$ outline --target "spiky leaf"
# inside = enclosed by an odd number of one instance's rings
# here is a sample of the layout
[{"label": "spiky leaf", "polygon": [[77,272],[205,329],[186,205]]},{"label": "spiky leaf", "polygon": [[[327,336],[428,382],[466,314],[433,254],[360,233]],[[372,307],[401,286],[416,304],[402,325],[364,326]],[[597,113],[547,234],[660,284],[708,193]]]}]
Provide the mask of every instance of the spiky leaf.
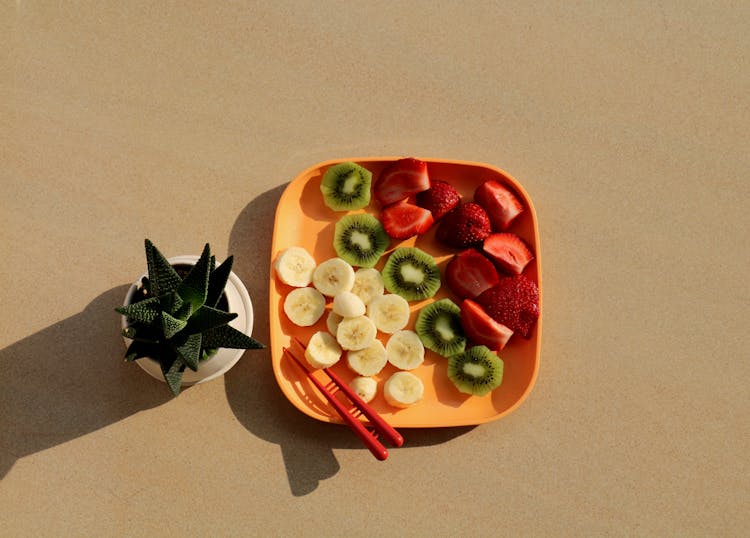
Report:
[{"label": "spiky leaf", "polygon": [[192,312],[192,303],[186,302],[174,313],[174,317],[183,320],[187,320],[191,316]]},{"label": "spiky leaf", "polygon": [[136,340],[131,343],[126,352],[125,357],[125,361],[133,361],[141,358],[150,356],[153,352],[155,346],[151,343]]},{"label": "spiky leaf", "polygon": [[211,273],[209,280],[209,287],[206,301],[206,305],[213,307],[216,307],[220,299],[232,269],[233,261],[233,256],[229,256],[226,260]]},{"label": "spiky leaf", "polygon": [[164,335],[167,339],[171,338],[180,331],[185,328],[188,322],[187,321],[171,316],[169,313],[161,311],[161,318]]},{"label": "spiky leaf", "polygon": [[158,342],[160,336],[154,328],[154,327],[141,324],[126,327],[122,331],[122,335],[127,338],[141,342],[154,344]]},{"label": "spiky leaf", "polygon": [[204,348],[216,348],[220,347],[236,349],[264,349],[265,345],[251,337],[228,325],[223,325],[209,330],[203,333],[203,344]]},{"label": "spiky leaf", "polygon": [[237,317],[237,313],[228,313],[218,309],[212,308],[207,306],[203,306],[191,316],[187,323],[187,332],[190,334],[206,331],[217,326],[225,325]]},{"label": "spiky leaf", "polygon": [[209,244],[206,244],[199,259],[179,286],[177,290],[182,299],[192,305],[194,313],[205,303],[208,289],[210,258]]},{"label": "spiky leaf", "polygon": [[179,394],[181,386],[181,381],[185,368],[185,363],[176,355],[172,363],[162,361],[160,364],[164,378],[172,393],[176,396]]},{"label": "spiky leaf", "polygon": [[196,334],[192,334],[188,336],[184,344],[177,346],[176,350],[181,358],[191,370],[196,371],[198,367],[199,360],[201,356],[201,347],[202,337],[200,333]]},{"label": "spiky leaf", "polygon": [[158,297],[152,297],[137,303],[116,308],[115,310],[121,314],[125,315],[129,320],[148,324],[153,322],[159,314],[161,308]]},{"label": "spiky leaf", "polygon": [[160,301],[161,309],[167,312],[176,317],[183,319],[185,319],[175,313],[183,306],[184,302],[180,296],[175,292],[171,293],[167,294],[160,297]]},{"label": "spiky leaf", "polygon": [[150,240],[145,239],[145,247],[148,273],[151,286],[151,293],[156,296],[166,294],[175,291],[178,287],[182,280],[179,275],[157,248],[153,244]]}]

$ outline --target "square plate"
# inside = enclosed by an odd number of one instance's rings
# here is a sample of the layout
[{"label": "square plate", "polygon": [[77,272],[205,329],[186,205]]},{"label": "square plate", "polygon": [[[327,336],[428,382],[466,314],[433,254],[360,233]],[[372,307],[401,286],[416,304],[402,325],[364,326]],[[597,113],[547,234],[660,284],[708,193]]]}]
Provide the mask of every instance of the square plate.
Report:
[{"label": "square plate", "polygon": [[[325,205],[320,189],[322,174],[332,165],[346,161],[356,162],[372,172],[374,184],[383,168],[400,157],[334,159],[320,163],[304,171],[289,184],[280,198],[276,212],[271,254],[270,295],[270,338],[273,367],[276,379],[284,395],[302,412],[324,422],[341,423],[340,418],[314,386],[292,361],[284,357],[282,348],[290,345],[291,336],[297,336],[305,345],[314,332],[326,329],[325,322],[332,300],[328,300],[326,312],[316,324],[310,327],[299,327],[290,322],[283,311],[284,298],[293,288],[281,282],[274,273],[273,263],[278,253],[290,246],[301,246],[307,249],[319,263],[336,255],[333,245],[334,225],[346,212],[334,212]],[[370,405],[395,427],[445,427],[474,425],[498,419],[514,410],[525,398],[533,387],[539,367],[541,331],[541,315],[528,340],[515,334],[499,355],[504,360],[504,378],[501,386],[482,398],[459,393],[447,375],[447,360],[426,349],[424,364],[411,372],[423,380],[425,387],[424,399],[410,408],[398,410],[387,403],[382,395],[382,384],[396,369],[390,364],[376,377],[379,387],[378,394]],[[490,178],[504,184],[515,192],[526,208],[508,230],[520,235],[532,248],[535,257],[523,273],[538,284],[540,295],[540,313],[542,296],[540,250],[536,214],[530,198],[521,185],[506,172],[486,164],[462,161],[420,158],[427,163],[431,179],[447,181],[455,187],[466,201],[470,201],[477,186]],[[389,253],[398,246],[416,246],[435,256],[443,278],[446,264],[457,251],[435,242],[435,224],[426,234],[401,241],[394,239],[376,267],[381,270]],[[423,306],[443,297],[458,301],[444,284],[434,298],[410,303],[411,315],[407,328],[413,329],[417,313]],[[355,376],[343,359],[332,368],[347,382]],[[363,210],[377,216],[378,208],[373,196],[372,204]],[[323,372],[317,372],[325,385],[329,380]],[[378,336],[385,345],[388,336],[378,332]]]}]

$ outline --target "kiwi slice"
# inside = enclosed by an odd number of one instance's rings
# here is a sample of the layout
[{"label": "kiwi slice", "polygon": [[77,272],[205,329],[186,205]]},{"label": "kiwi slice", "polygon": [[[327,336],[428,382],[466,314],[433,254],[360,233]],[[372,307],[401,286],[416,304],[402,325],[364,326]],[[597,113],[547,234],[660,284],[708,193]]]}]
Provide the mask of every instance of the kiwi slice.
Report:
[{"label": "kiwi slice", "polygon": [[415,329],[425,347],[446,358],[464,351],[467,340],[461,325],[460,316],[460,307],[447,298],[443,298],[421,309],[415,323]]},{"label": "kiwi slice", "polygon": [[425,299],[434,296],[440,287],[440,273],[434,258],[427,253],[416,247],[401,247],[394,250],[389,257],[382,271],[385,288],[390,292],[400,295],[408,301]]},{"label": "kiwi slice", "polygon": [[352,162],[344,162],[329,167],[323,176],[320,188],[326,205],[335,211],[346,211],[365,207],[370,203],[371,183],[372,175],[370,171]]},{"label": "kiwi slice", "polygon": [[463,352],[450,357],[448,361],[448,376],[460,392],[478,396],[483,396],[501,385],[503,376],[504,362],[486,346],[475,346]]},{"label": "kiwi slice", "polygon": [[343,216],[335,225],[333,246],[338,256],[353,266],[370,268],[374,266],[390,244],[390,239],[379,220],[369,214],[361,213]]}]

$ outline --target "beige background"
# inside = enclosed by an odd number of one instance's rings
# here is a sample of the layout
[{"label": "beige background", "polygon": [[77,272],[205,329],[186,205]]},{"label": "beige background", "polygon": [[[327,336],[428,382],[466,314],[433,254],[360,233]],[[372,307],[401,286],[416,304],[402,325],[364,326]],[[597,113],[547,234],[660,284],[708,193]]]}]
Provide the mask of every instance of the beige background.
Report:
[{"label": "beige background", "polygon": [[[748,353],[748,224],[750,3],[741,2],[614,2],[400,3],[348,2],[219,5],[213,2],[34,2],[14,0],[0,8],[0,276],[0,535],[337,535],[622,535],[737,536],[750,533]],[[407,446],[377,463],[346,429],[312,421],[292,407],[274,384],[268,352],[249,352],[226,377],[171,399],[162,384],[123,362],[116,307],[131,280],[143,270],[142,238],[149,237],[169,255],[197,252],[208,241],[221,258],[231,252],[256,304],[256,337],[268,342],[267,275],[273,212],[285,185],[306,167],[331,158],[390,154],[475,160],[504,168],[520,180],[535,202],[540,220],[545,299],[541,373],[531,396],[517,411],[500,421],[473,428],[406,431]]]}]

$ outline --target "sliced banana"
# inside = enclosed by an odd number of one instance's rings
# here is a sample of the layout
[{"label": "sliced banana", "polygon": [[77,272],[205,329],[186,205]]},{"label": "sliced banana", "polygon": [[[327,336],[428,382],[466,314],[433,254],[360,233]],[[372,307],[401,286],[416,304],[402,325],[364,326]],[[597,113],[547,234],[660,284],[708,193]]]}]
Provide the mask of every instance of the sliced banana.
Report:
[{"label": "sliced banana", "polygon": [[361,350],[351,351],[347,352],[347,363],[350,369],[361,376],[370,376],[377,375],[384,367],[388,361],[385,346],[376,338],[371,345]]},{"label": "sliced banana", "polygon": [[320,318],[324,312],[326,303],[325,298],[319,291],[311,287],[303,287],[292,290],[285,299],[283,308],[285,313],[292,322],[299,326],[310,326],[316,323]]},{"label": "sliced banana", "polygon": [[369,403],[375,397],[377,390],[377,381],[370,377],[364,377],[360,376],[352,379],[349,385],[356,394],[360,396],[365,403]]},{"label": "sliced banana", "polygon": [[335,337],[337,334],[338,326],[343,319],[343,316],[340,315],[331,310],[328,315],[326,319],[326,325],[329,332]]},{"label": "sliced banana", "polygon": [[359,297],[353,293],[348,291],[344,291],[336,295],[333,302],[333,311],[343,317],[355,317],[364,315],[366,311],[365,305]]},{"label": "sliced banana", "polygon": [[351,291],[355,278],[354,270],[350,264],[340,258],[332,258],[323,262],[316,267],[313,273],[312,280],[313,286],[326,296],[333,297],[342,292],[347,291]]},{"label": "sliced banana", "polygon": [[377,329],[371,319],[366,316],[359,316],[357,317],[345,318],[340,322],[337,332],[336,339],[343,349],[356,351],[369,347],[374,341],[377,333]]},{"label": "sliced banana", "polygon": [[309,340],[305,353],[305,357],[313,368],[327,368],[337,363],[341,357],[342,350],[336,340],[330,333],[323,331],[317,331]]},{"label": "sliced banana", "polygon": [[397,368],[404,370],[413,370],[423,363],[425,355],[425,348],[419,337],[414,331],[408,330],[400,330],[391,335],[385,347],[387,360]]},{"label": "sliced banana", "polygon": [[385,333],[393,333],[404,328],[409,321],[410,311],[408,302],[402,296],[395,294],[385,294],[371,300],[367,307],[367,314],[374,322],[378,330]]},{"label": "sliced banana", "polygon": [[424,385],[420,378],[409,372],[401,371],[393,374],[385,383],[383,389],[383,393],[386,400],[389,404],[395,407],[404,408],[408,407],[416,403],[422,399],[424,394]]},{"label": "sliced banana", "polygon": [[384,291],[384,282],[381,274],[376,268],[360,268],[355,273],[355,281],[352,289],[352,293],[356,294],[363,302],[366,306],[373,298],[383,295]]},{"label": "sliced banana", "polygon": [[310,253],[302,247],[294,246],[286,249],[279,253],[275,261],[274,266],[276,272],[281,281],[291,286],[298,287],[304,287],[309,285],[312,280],[313,273],[316,267],[316,262]]}]

